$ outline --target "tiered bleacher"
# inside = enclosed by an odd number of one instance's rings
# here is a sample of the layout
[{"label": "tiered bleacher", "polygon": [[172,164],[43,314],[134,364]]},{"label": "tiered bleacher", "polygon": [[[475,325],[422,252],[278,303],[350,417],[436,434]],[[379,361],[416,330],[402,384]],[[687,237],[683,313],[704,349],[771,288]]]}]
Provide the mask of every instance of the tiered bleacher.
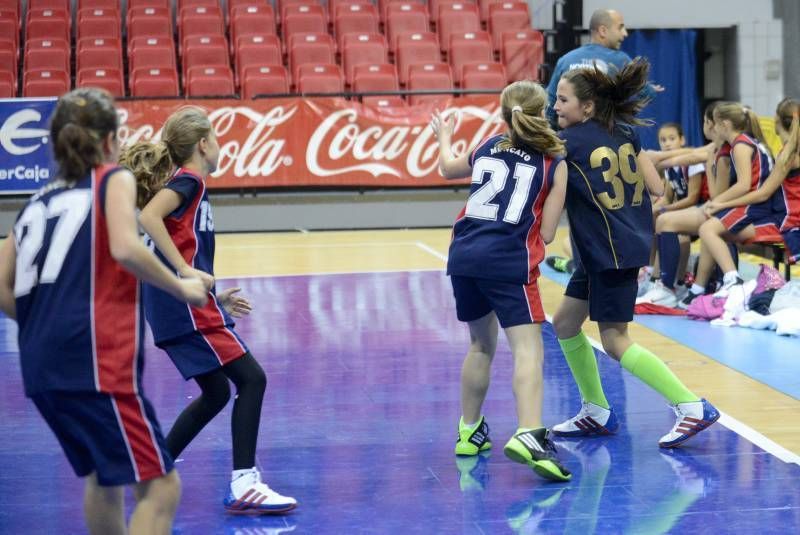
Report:
[{"label": "tiered bleacher", "polygon": [[[544,54],[543,34],[531,28],[529,10],[526,2],[493,0],[431,0],[427,3],[411,0],[322,0],[277,0],[274,5],[268,0],[177,0],[128,0],[124,14],[117,0],[78,0],[73,4],[68,0],[28,0],[25,12],[18,0],[0,0],[0,98],[56,96],[74,87],[101,86],[117,96],[148,97],[254,96],[261,94],[356,92],[382,92],[402,90],[500,89],[512,80],[537,79]],[[365,97],[394,105],[404,105],[406,97]],[[408,103],[422,102],[431,96],[408,95]]]}]

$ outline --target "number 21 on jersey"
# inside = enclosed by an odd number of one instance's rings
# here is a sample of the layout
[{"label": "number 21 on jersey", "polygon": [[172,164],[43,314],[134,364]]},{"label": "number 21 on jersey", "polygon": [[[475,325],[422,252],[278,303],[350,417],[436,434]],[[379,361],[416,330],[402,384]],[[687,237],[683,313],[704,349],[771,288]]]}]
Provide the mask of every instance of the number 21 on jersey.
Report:
[{"label": "number 21 on jersey", "polygon": [[[487,174],[488,181],[471,194],[467,202],[465,214],[467,217],[490,221],[497,221],[500,205],[492,202],[505,188],[509,173],[509,169],[505,161],[497,158],[481,157],[475,163],[472,174],[472,183],[482,184]],[[521,163],[517,163],[514,167],[513,177],[515,181],[514,189],[502,218],[504,222],[515,224],[519,223],[524,209],[537,168],[533,166]]]}]

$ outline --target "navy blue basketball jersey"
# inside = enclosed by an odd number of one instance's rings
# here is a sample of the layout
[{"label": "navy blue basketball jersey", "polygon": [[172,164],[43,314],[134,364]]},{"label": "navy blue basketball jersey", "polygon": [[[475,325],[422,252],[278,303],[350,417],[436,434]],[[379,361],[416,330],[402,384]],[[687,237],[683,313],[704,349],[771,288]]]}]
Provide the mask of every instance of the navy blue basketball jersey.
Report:
[{"label": "navy blue basketball jersey", "polygon": [[689,178],[704,171],[704,167],[701,163],[696,165],[671,167],[666,170],[666,178],[670,185],[674,193],[673,201],[683,200],[688,196],[689,190]]},{"label": "navy blue basketball jersey", "polygon": [[626,125],[617,125],[612,133],[596,121],[591,120],[568,127],[560,133],[567,146],[568,180],[566,204],[572,237],[585,270],[591,272],[639,267],[647,264],[654,231],[651,204],[642,173],[638,170],[637,156],[641,149],[639,137],[633,128]]},{"label": "navy blue basketball jersey", "polygon": [[539,275],[538,266],[544,256],[544,244],[540,234],[542,208],[552,185],[555,168],[562,158],[546,156],[528,149],[499,147],[498,143],[506,139],[501,134],[486,139],[471,153],[472,181],[468,200],[454,225],[447,266],[447,274],[499,280],[523,284],[531,283]]},{"label": "navy blue basketball jersey", "polygon": [[[165,187],[176,191],[181,197],[182,201],[178,208],[163,220],[172,240],[186,262],[194,268],[213,275],[215,244],[213,218],[206,188],[203,179],[190,171],[179,168]],[[209,299],[205,307],[194,307],[178,300],[162,290],[146,283],[143,286],[145,313],[156,343],[189,333],[218,327],[235,325],[232,318],[227,314],[217,300],[214,289],[209,295]],[[156,249],[156,254],[167,267],[172,268],[164,256]]]},{"label": "navy blue basketball jersey", "polygon": [[69,185],[63,181],[55,181],[31,197],[17,218],[14,228],[17,260],[14,290],[19,331],[19,343],[22,373],[27,395],[56,390],[91,391],[120,394],[138,393],[143,363],[141,307],[138,280],[111,257],[104,205],[106,179],[119,168],[115,166],[101,166],[76,183]]}]

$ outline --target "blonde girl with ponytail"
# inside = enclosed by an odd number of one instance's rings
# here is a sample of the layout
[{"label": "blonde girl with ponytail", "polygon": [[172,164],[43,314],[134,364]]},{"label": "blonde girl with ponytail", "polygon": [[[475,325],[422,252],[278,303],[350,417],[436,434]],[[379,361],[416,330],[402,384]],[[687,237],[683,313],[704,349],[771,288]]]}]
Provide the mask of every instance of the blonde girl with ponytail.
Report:
[{"label": "blonde girl with ponytail", "polygon": [[566,187],[566,168],[562,159],[564,144],[550,127],[544,116],[547,99],[544,89],[533,81],[520,81],[507,86],[501,96],[501,115],[507,127],[507,133],[489,137],[468,153],[456,156],[451,149],[454,121],[452,115],[434,114],[431,126],[439,141],[439,168],[445,178],[472,177],[469,199],[454,225],[447,266],[453,288],[458,319],[468,324],[471,343],[462,367],[461,412],[455,454],[461,456],[474,456],[492,447],[488,426],[481,410],[489,385],[490,369],[495,352],[499,326],[505,331],[514,359],[513,386],[517,409],[518,429],[505,445],[504,452],[512,460],[529,466],[539,475],[552,481],[568,481],[572,474],[559,460],[548,431],[542,424],[543,376],[542,372],[543,350],[541,326],[545,319],[538,288],[539,263],[544,259],[544,245],[553,240],[563,206]]}]

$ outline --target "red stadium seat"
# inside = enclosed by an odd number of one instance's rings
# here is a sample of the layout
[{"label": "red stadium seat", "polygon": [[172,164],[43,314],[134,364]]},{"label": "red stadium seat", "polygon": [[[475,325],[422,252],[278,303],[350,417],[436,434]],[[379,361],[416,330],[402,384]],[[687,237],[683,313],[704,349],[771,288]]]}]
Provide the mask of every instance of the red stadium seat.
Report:
[{"label": "red stadium seat", "polygon": [[68,12],[70,8],[70,0],[28,0],[28,9],[59,9]]},{"label": "red stadium seat", "polygon": [[522,31],[514,32],[503,32],[501,55],[501,60],[505,67],[510,82],[524,79],[539,80],[539,68],[544,60],[544,39],[542,33],[532,29]]},{"label": "red stadium seat", "polygon": [[224,19],[219,7],[215,6],[200,5],[198,6],[189,6],[181,9],[178,21],[178,26],[179,44],[182,44],[186,37],[194,35],[225,35],[225,26]]},{"label": "red stadium seat", "polygon": [[161,36],[163,37],[136,37],[128,40],[128,50],[129,60],[140,49],[147,49],[158,48],[170,50],[174,60],[175,52],[175,44],[173,38],[168,38]]},{"label": "red stadium seat", "polygon": [[470,63],[463,66],[462,81],[462,87],[465,89],[494,89],[501,90],[505,87],[507,78],[503,65],[496,63]]},{"label": "red stadium seat", "polygon": [[70,52],[69,48],[64,49],[54,48],[30,48],[26,50],[24,60],[24,71],[31,71],[39,70],[44,71],[62,71],[69,79],[70,73]]},{"label": "red stadium seat", "polygon": [[26,39],[41,38],[58,38],[66,41],[70,41],[71,31],[71,26],[69,12],[57,9],[29,9],[26,26]]},{"label": "red stadium seat", "polygon": [[527,3],[518,1],[508,2],[492,4],[489,9],[490,14],[488,27],[493,38],[494,50],[500,50],[502,43],[502,33],[510,31],[519,30],[523,31],[531,28],[530,17]]},{"label": "red stadium seat", "polygon": [[94,48],[107,48],[122,51],[121,40],[116,38],[84,38],[77,41],[76,51],[76,55],[79,59],[84,50]]},{"label": "red stadium seat", "polygon": [[19,19],[21,13],[20,0],[0,0],[0,10],[14,13],[17,19]]},{"label": "red stadium seat", "polygon": [[494,62],[494,56],[491,39],[490,35],[486,32],[481,31],[461,34],[452,34],[450,46],[449,63],[452,65],[456,84],[460,84],[462,67],[467,63],[484,62]]},{"label": "red stadium seat", "polygon": [[489,17],[490,13],[490,6],[494,4],[506,2],[511,0],[478,0],[480,18],[482,22],[488,26]]},{"label": "red stadium seat", "polygon": [[152,7],[170,9],[170,0],[128,0],[127,5],[128,13],[134,8],[146,7],[144,8]]},{"label": "red stadium seat", "polygon": [[11,73],[0,70],[0,98],[12,98],[16,96],[16,79]]},{"label": "red stadium seat", "polygon": [[76,80],[76,87],[99,87],[104,89],[116,97],[121,97],[125,96],[123,78],[121,70],[117,69],[83,69],[78,72]]},{"label": "red stadium seat", "polygon": [[173,68],[139,68],[132,71],[130,82],[131,96],[136,97],[170,97],[179,96],[179,89],[177,71]]},{"label": "red stadium seat", "polygon": [[18,63],[16,50],[12,48],[0,48],[0,73],[11,75],[11,81],[12,85],[16,86],[17,77]]},{"label": "red stadium seat", "polygon": [[119,12],[115,9],[90,8],[81,10],[78,15],[77,32],[77,38],[119,38],[121,35],[121,25]]},{"label": "red stadium seat", "polygon": [[450,36],[453,34],[462,34],[472,32],[477,32],[481,30],[477,7],[475,4],[457,3],[456,4],[444,5],[440,6],[439,11],[438,33],[440,37],[440,41],[443,51],[447,52],[450,42]]},{"label": "red stadium seat", "polygon": [[227,0],[227,12],[229,24],[233,19],[234,9],[238,7],[245,8],[249,6],[254,7],[263,7],[268,6],[272,9],[272,3],[268,0]]},{"label": "red stadium seat", "polygon": [[439,41],[434,33],[425,33],[403,34],[399,36],[396,57],[396,62],[398,66],[400,84],[407,85],[409,68],[412,64],[426,63],[439,63],[441,60],[441,55]]},{"label": "red stadium seat", "polygon": [[57,52],[55,53],[64,53],[69,55],[70,51],[70,43],[62,39],[44,38],[46,39],[38,38],[26,40],[26,51],[36,49],[44,49]]},{"label": "red stadium seat", "polygon": [[319,5],[290,5],[285,7],[282,16],[282,24],[284,41],[287,42],[292,34],[297,33],[327,33],[327,24],[323,8]]},{"label": "red stadium seat", "polygon": [[298,77],[296,81],[297,91],[301,93],[341,93],[344,88],[344,82],[341,70],[338,65],[330,64],[332,65],[303,65],[298,68]]},{"label": "red stadium seat", "polygon": [[398,2],[387,6],[386,25],[389,45],[393,53],[397,53],[397,40],[400,35],[422,33],[429,32],[429,19],[426,7],[422,4],[414,2]]},{"label": "red stadium seat", "polygon": [[381,64],[388,63],[388,51],[384,37],[380,34],[345,34],[342,54],[342,63],[344,67],[345,77],[347,84],[351,86],[353,79],[355,66],[362,64]]},{"label": "red stadium seat", "polygon": [[[410,67],[408,89],[420,91],[427,90],[447,90],[453,88],[453,80],[450,66],[444,63],[431,63],[429,64],[415,64]],[[409,102],[411,105],[434,101],[440,101],[444,98],[449,98],[451,94],[435,95],[409,95]]]},{"label": "red stadium seat", "polygon": [[205,66],[191,67],[187,70],[186,85],[186,96],[190,97],[205,96],[231,96],[235,95],[235,91],[232,70],[226,65],[219,65],[217,66]]},{"label": "red stadium seat", "polygon": [[223,36],[190,36],[185,39],[182,58],[183,72],[185,77],[190,68],[200,66],[218,66],[222,65],[229,66],[229,59],[227,42]]},{"label": "red stadium seat", "polygon": [[70,90],[69,77],[65,71],[32,70],[24,72],[23,87],[23,97],[57,97]]},{"label": "red stadium seat", "polygon": [[177,7],[178,11],[188,7],[206,6],[219,7],[219,0],[177,0]]},{"label": "red stadium seat", "polygon": [[297,79],[297,69],[302,65],[309,64],[320,65],[331,64],[335,63],[335,48],[332,37],[328,34],[307,33],[309,34],[296,34],[291,36],[288,43],[289,49],[289,67],[293,77]]},{"label": "red stadium seat", "polygon": [[274,12],[271,5],[243,5],[234,7],[230,22],[231,46],[235,46],[238,40],[245,36],[256,35],[276,34],[276,22]]},{"label": "red stadium seat", "polygon": [[151,39],[137,44],[129,56],[129,72],[133,72],[139,69],[157,69],[174,70],[177,64],[175,56],[174,44],[170,43],[165,45],[163,38],[162,40]]},{"label": "red stadium seat", "polygon": [[[85,9],[114,9],[119,10],[121,3],[117,0],[78,0],[77,7],[79,11]],[[130,2],[127,3],[130,5]]]},{"label": "red stadium seat", "polygon": [[128,30],[128,38],[145,37],[158,37],[173,38],[173,28],[169,9],[157,7],[137,7],[129,9],[127,18]]},{"label": "red stadium seat", "polygon": [[441,7],[456,4],[471,4],[477,7],[475,0],[429,0],[429,11],[433,24],[438,27],[440,13]]},{"label": "red stadium seat", "polygon": [[290,89],[289,77],[286,69],[281,65],[264,65],[262,66],[250,65],[244,68],[242,75],[242,88],[243,98],[248,99],[260,94],[282,94],[289,93]]},{"label": "red stadium seat", "polygon": [[121,50],[118,44],[115,46],[84,46],[84,48],[76,53],[76,71],[91,69],[104,69],[108,70],[115,69],[122,70],[123,66]]},{"label": "red stadium seat", "polygon": [[20,33],[19,24],[19,20],[10,15],[5,12],[0,12],[0,34],[0,38],[8,40],[13,42],[15,51],[18,50],[19,46]]},{"label": "red stadium seat", "polygon": [[235,72],[237,79],[241,82],[243,73],[245,68],[251,65],[281,65],[283,61],[280,39],[275,35],[265,34],[267,35],[249,35],[238,37],[235,49]]},{"label": "red stadium seat", "polygon": [[390,64],[368,65],[359,65],[355,67],[354,73],[353,90],[357,92],[397,91],[399,88],[397,73],[395,66]]},{"label": "red stadium seat", "polygon": [[337,11],[341,6],[360,5],[367,5],[375,7],[371,0],[327,0],[327,10],[330,15],[333,16],[337,13]]},{"label": "red stadium seat", "polygon": [[372,33],[379,34],[379,19],[377,11],[371,4],[351,4],[347,5],[339,5],[335,14],[334,25],[335,34],[339,47],[342,48],[343,42],[343,36],[350,33],[367,34]]}]

